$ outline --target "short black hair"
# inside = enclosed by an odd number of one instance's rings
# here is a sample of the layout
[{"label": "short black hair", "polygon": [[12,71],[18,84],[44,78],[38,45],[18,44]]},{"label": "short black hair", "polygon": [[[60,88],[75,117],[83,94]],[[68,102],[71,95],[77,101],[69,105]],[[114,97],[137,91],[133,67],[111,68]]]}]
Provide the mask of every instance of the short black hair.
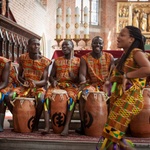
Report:
[{"label": "short black hair", "polygon": [[37,38],[33,37],[28,40],[28,45],[29,45],[35,40],[40,40]]}]

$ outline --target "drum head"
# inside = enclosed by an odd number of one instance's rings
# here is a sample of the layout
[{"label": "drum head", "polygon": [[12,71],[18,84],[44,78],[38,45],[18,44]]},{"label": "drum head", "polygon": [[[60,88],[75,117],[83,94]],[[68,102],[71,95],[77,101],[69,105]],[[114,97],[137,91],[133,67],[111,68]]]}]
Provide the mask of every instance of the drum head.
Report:
[{"label": "drum head", "polygon": [[67,94],[67,91],[60,89],[55,89],[51,92],[54,94]]},{"label": "drum head", "polygon": [[31,98],[23,97],[16,97],[15,100],[35,100],[35,98]]}]

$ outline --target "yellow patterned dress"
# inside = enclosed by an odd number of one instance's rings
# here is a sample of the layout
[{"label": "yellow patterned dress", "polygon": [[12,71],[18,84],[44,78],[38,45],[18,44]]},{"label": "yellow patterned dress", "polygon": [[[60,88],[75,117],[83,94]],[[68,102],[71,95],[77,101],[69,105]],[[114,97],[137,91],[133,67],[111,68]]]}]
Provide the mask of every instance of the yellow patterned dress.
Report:
[{"label": "yellow patterned dress", "polygon": [[78,83],[74,81],[73,82],[69,75],[69,70],[73,71],[75,78],[77,78],[79,73],[80,62],[80,58],[76,57],[74,57],[70,60],[66,59],[63,57],[59,57],[55,60],[56,72],[56,79],[58,82],[59,83],[57,87],[55,88],[49,87],[49,88],[46,93],[46,99],[51,99],[52,95],[52,91],[55,89],[63,89],[67,91],[68,96],[72,98],[75,103],[77,99],[77,95],[79,91],[78,90]]},{"label": "yellow patterned dress", "polygon": [[[31,80],[31,79],[37,81],[41,81],[43,76],[43,74],[47,66],[48,67],[51,63],[51,61],[47,58],[43,56],[40,59],[36,60],[30,59],[29,54],[30,53],[25,53],[20,56],[20,62],[22,66],[23,70],[23,76],[26,81]],[[20,96],[30,97],[34,97],[38,95],[40,93],[45,93],[46,89],[45,91],[44,87],[40,88],[28,88],[21,86],[16,88],[12,91],[15,92]]]},{"label": "yellow patterned dress", "polygon": [[[17,78],[16,77],[16,73],[14,68],[11,64],[10,69],[10,73],[7,87],[4,88],[0,90],[0,101],[2,101],[3,100],[5,95],[9,94],[9,92],[11,92],[13,90],[14,86],[18,85]],[[9,59],[2,57],[0,57],[0,81],[1,81],[3,70],[5,66],[6,63],[11,62]]]},{"label": "yellow patterned dress", "polygon": [[102,87],[106,80],[108,76],[110,67],[111,65],[111,61],[113,57],[111,54],[104,52],[103,52],[102,56],[98,59],[93,58],[90,53],[85,54],[87,55],[82,56],[82,57],[86,62],[88,70],[88,71],[87,79],[90,81],[86,83],[90,84],[86,86],[86,90],[87,89],[92,92],[92,91],[103,90],[103,87]]},{"label": "yellow patterned dress", "polygon": [[[111,110],[106,124],[104,128],[102,136],[106,139],[110,139],[109,140],[118,144],[120,144],[119,143],[123,137],[128,126],[132,118],[136,115],[142,110],[143,106],[142,90],[143,86],[141,83],[141,79],[137,78],[130,79],[131,83],[128,88],[123,94],[122,89],[122,75],[116,70],[114,70],[112,78],[111,77],[112,82],[116,82],[117,84],[115,91],[112,94],[110,100],[110,110]],[[132,50],[123,67],[123,72],[125,73],[137,70],[139,68],[138,64],[134,61],[133,57],[136,52],[142,50],[135,48],[137,49]],[[143,81],[145,80],[144,78]]]}]

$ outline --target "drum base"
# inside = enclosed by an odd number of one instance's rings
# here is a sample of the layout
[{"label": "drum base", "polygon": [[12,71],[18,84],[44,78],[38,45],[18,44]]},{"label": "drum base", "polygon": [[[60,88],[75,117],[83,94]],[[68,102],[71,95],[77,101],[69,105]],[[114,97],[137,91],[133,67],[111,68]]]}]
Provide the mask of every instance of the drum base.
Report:
[{"label": "drum base", "polygon": [[26,133],[32,132],[32,128],[34,119],[36,112],[35,106],[33,101],[29,100],[21,100],[17,99],[17,101],[16,99],[14,103],[13,114],[13,124],[14,130],[15,132]]}]

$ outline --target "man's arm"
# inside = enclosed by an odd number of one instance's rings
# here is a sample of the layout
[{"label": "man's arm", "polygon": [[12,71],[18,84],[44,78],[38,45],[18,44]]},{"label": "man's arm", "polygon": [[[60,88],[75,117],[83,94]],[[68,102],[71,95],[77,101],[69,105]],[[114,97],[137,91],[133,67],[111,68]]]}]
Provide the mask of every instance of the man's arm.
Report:
[{"label": "man's arm", "polygon": [[86,81],[87,67],[85,60],[82,58],[81,59],[80,64],[79,75],[80,84],[81,83],[87,82]]},{"label": "man's arm", "polygon": [[53,87],[56,87],[58,83],[55,79],[56,75],[56,65],[54,61],[52,69],[49,79],[49,80]]}]

